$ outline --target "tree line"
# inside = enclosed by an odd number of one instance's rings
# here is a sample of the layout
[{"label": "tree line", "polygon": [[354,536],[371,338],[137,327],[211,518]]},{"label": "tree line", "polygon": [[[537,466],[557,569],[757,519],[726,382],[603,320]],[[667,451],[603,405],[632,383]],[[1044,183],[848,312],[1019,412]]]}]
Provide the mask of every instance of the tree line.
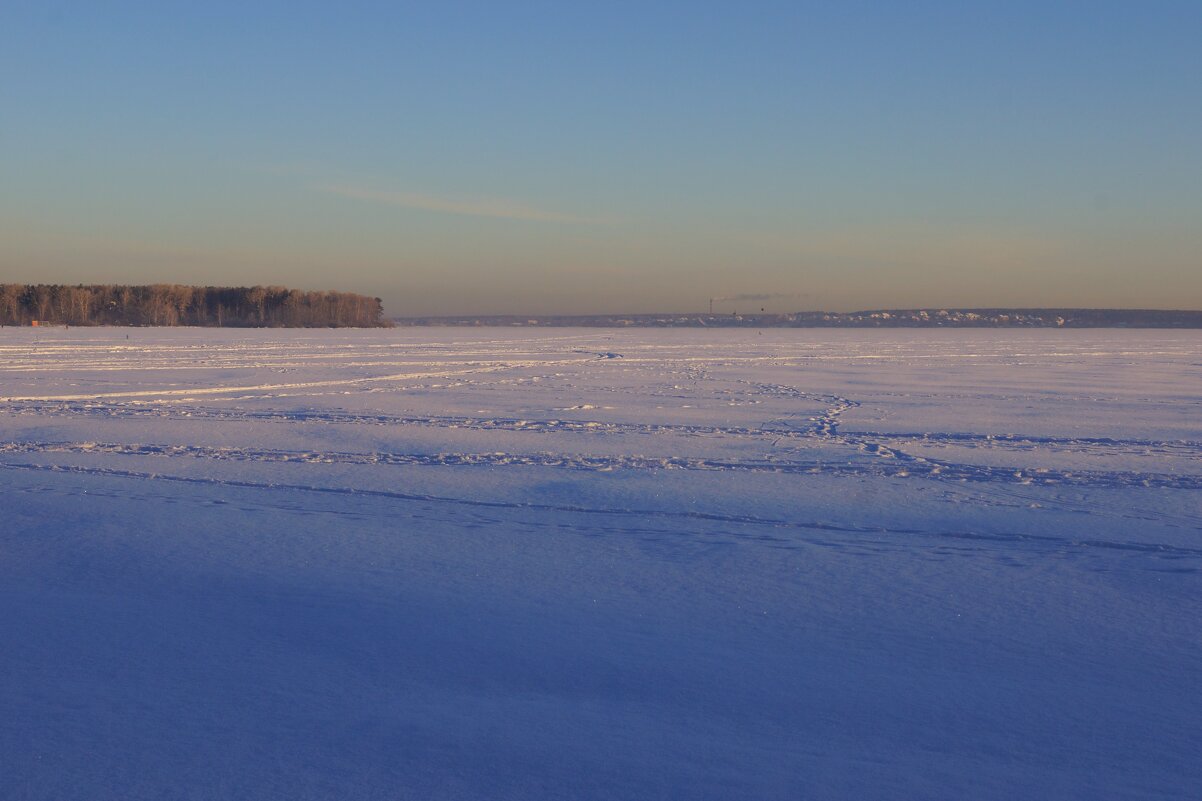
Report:
[{"label": "tree line", "polygon": [[2,284],[0,288],[0,325],[60,324],[65,325],[283,327],[378,327],[390,325],[384,318],[381,299],[356,294],[331,291],[308,292],[276,286],[232,287],[204,287],[162,284],[148,285],[112,285]]}]

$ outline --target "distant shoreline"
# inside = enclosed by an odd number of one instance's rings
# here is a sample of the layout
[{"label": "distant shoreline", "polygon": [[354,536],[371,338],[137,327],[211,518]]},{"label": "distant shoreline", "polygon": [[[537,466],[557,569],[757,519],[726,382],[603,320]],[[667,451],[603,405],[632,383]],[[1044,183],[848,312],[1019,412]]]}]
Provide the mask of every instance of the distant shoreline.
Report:
[{"label": "distant shoreline", "polygon": [[540,315],[503,315],[398,317],[391,319],[395,325],[416,327],[433,326],[473,327],[500,326],[526,327],[683,328],[1113,328],[1202,329],[1202,310],[1183,310],[1032,308],[921,308],[917,309],[887,309],[846,312],[809,311],[788,313],[722,314]]}]

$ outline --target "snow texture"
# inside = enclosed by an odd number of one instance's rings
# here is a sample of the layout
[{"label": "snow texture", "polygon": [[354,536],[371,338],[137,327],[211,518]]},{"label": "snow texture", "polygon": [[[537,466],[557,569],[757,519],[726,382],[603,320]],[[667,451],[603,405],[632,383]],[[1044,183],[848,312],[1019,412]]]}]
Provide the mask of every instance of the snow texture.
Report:
[{"label": "snow texture", "polygon": [[1202,333],[1162,331],[507,330],[271,331],[175,329],[0,329],[0,799],[899,799],[1198,799],[1202,783]]}]

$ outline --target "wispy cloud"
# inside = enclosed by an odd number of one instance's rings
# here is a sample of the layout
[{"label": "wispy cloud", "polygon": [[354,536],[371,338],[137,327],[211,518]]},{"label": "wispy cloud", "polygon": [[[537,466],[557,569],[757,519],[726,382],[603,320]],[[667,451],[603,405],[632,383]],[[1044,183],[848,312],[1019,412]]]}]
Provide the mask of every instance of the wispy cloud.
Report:
[{"label": "wispy cloud", "polygon": [[254,164],[244,168],[250,171],[256,173],[281,177],[305,177],[316,180],[324,179],[329,180],[332,172],[330,168],[316,164],[300,162],[287,163]]},{"label": "wispy cloud", "polygon": [[609,221],[599,218],[580,216],[528,206],[512,199],[492,198],[467,198],[441,197],[421,193],[377,190],[349,185],[337,184],[318,186],[320,191],[344,197],[396,206],[457,215],[544,222],[575,224],[602,224]]}]

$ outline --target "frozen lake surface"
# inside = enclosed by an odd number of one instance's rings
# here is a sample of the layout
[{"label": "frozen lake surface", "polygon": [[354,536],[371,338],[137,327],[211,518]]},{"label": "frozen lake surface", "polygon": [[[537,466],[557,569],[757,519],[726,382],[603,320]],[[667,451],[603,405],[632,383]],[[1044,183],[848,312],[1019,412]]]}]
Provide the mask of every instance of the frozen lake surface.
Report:
[{"label": "frozen lake surface", "polygon": [[0,797],[7,799],[616,799],[1198,799],[1202,780],[1202,331],[954,331],[411,329],[364,331],[0,328]]}]

